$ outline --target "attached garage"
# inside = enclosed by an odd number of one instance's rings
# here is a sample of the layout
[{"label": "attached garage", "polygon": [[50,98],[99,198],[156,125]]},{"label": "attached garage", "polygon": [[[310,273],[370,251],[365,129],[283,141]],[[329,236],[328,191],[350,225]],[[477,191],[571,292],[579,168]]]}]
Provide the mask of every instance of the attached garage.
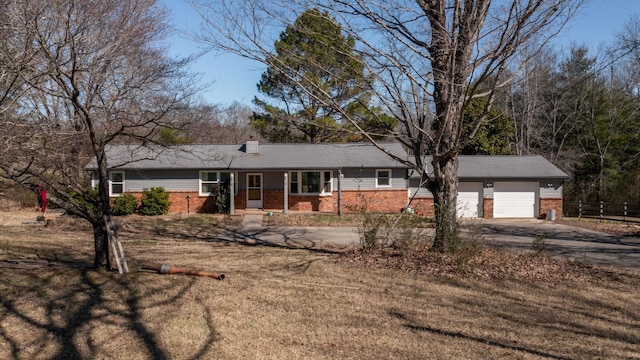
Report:
[{"label": "attached garage", "polygon": [[482,217],[482,198],[483,182],[460,182],[458,186],[457,213],[459,217],[468,218],[473,218]]},{"label": "attached garage", "polygon": [[493,207],[493,218],[535,218],[538,214],[538,202],[539,182],[495,182],[493,193],[494,202]]},{"label": "attached garage", "polygon": [[[542,156],[517,156],[459,155],[457,213],[460,218],[544,218],[553,209],[558,220],[562,213],[563,182],[569,177]],[[414,209],[419,209],[420,213],[429,216],[434,216],[435,212],[433,195],[429,191],[426,185],[421,185],[421,177],[417,172],[409,171],[408,176],[408,193]],[[426,167],[427,174],[431,174],[430,167]],[[431,164],[430,160],[426,158],[424,163]]]}]

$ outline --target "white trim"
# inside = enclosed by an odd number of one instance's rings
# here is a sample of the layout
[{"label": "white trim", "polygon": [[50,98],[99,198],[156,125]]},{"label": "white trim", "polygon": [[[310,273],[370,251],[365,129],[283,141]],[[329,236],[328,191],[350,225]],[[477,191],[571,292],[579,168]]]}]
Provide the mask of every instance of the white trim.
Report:
[{"label": "white trim", "polygon": [[[333,174],[332,170],[300,170],[298,171],[289,171],[289,195],[294,196],[322,195],[332,195],[333,191]],[[318,187],[320,191],[318,192],[302,192],[303,186],[302,179],[303,181],[302,173],[319,173],[320,177]],[[292,178],[291,174],[296,174],[296,183],[292,184]],[[325,191],[325,185],[329,184],[329,191]],[[330,174],[328,178],[325,177],[326,173]],[[290,185],[296,186],[296,189],[295,189]]]},{"label": "white trim", "polygon": [[539,214],[539,191],[540,187],[539,182],[523,181],[507,181],[503,182],[494,182],[493,201],[493,218],[536,218]]},{"label": "white trim", "polygon": [[[237,178],[236,173],[228,171],[210,170],[200,170],[198,180],[198,188],[199,196],[210,196],[213,194],[209,192],[203,192],[202,189],[203,184],[210,184],[219,185],[221,181],[221,174],[228,174],[231,182],[231,173]],[[216,181],[203,181],[202,179],[203,173],[216,173]],[[234,194],[237,195],[238,187],[234,183]]]},{"label": "white trim", "polygon": [[463,218],[482,218],[483,206],[482,198],[483,188],[483,182],[459,182],[458,185],[457,210],[457,216]]},{"label": "white trim", "polygon": [[[246,173],[246,208],[263,208],[264,195],[263,186],[264,177],[263,173]],[[260,190],[260,200],[249,200],[250,192],[250,188],[249,183],[250,185],[249,176],[260,175],[259,191]]]},{"label": "white trim", "polygon": [[[392,170],[390,169],[376,169],[376,171],[375,184],[376,188],[388,188],[392,187]],[[388,180],[388,184],[383,184],[382,186],[379,182],[380,177],[379,173],[384,171],[388,173],[388,176],[385,178]]]},{"label": "white trim", "polygon": [[[112,197],[116,197],[121,195],[125,193],[125,172],[123,171],[110,171],[109,174],[109,180],[108,178],[109,186],[109,196]],[[122,186],[122,192],[118,193],[114,193],[113,190],[113,185],[115,184],[121,184]],[[121,174],[122,176],[122,181],[114,182],[112,179],[114,174]]]}]

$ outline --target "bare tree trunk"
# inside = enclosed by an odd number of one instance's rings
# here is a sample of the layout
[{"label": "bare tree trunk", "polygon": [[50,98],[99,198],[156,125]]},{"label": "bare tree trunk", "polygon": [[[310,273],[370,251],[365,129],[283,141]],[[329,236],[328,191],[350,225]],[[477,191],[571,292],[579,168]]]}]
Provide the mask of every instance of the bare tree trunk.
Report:
[{"label": "bare tree trunk", "polygon": [[437,170],[433,172],[441,174],[436,179],[429,182],[429,189],[434,196],[434,203],[436,230],[433,246],[434,251],[442,252],[451,250],[455,247],[458,237],[457,206],[457,193],[458,183],[457,179],[458,161],[457,157],[439,161],[434,160],[432,164]]},{"label": "bare tree trunk", "polygon": [[103,146],[96,146],[96,158],[99,164],[98,169],[99,183],[98,187],[99,199],[99,205],[94,218],[93,217],[92,222],[94,233],[94,246],[95,252],[94,267],[98,268],[103,266],[110,270],[110,263],[107,228],[102,215],[111,215],[110,197],[109,196],[108,168],[106,156]]},{"label": "bare tree trunk", "polygon": [[93,228],[94,244],[94,268],[100,268],[105,267],[106,269],[110,269],[110,262],[108,242],[108,236],[106,231],[104,222],[94,221],[92,224]]}]

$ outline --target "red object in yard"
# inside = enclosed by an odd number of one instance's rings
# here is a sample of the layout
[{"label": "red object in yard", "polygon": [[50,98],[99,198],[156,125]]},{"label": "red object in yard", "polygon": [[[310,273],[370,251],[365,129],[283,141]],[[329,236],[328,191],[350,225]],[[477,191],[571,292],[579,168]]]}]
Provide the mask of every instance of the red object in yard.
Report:
[{"label": "red object in yard", "polygon": [[223,280],[226,276],[223,274],[219,274],[202,271],[189,270],[178,268],[172,265],[168,264],[162,264],[159,266],[154,266],[142,265],[141,268],[144,269],[148,269],[157,271],[161,274],[182,274],[199,276],[210,277],[219,280]]},{"label": "red object in yard", "polygon": [[47,191],[43,188],[40,186],[38,186],[38,191],[37,195],[38,199],[38,204],[40,208],[42,213],[45,213],[47,206]]}]

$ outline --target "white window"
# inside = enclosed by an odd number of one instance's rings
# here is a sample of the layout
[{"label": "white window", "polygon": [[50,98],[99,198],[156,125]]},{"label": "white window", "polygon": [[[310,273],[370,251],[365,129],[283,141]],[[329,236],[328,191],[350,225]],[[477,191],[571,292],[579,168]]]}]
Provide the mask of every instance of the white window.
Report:
[{"label": "white window", "polygon": [[[202,196],[209,196],[215,194],[218,190],[220,186],[224,186],[228,189],[231,179],[231,172],[207,171],[200,171],[199,184],[199,194]],[[237,191],[237,186],[235,186],[235,190]]]},{"label": "white window", "polygon": [[325,171],[323,175],[323,193],[332,193],[332,179],[331,172],[329,171]]},{"label": "white window", "polygon": [[96,172],[92,172],[91,175],[91,187],[92,189],[96,189],[98,188],[99,180],[98,175]]},{"label": "white window", "polygon": [[124,172],[120,171],[114,171],[109,173],[109,188],[110,196],[118,196],[124,193],[125,189]]},{"label": "white window", "polygon": [[295,171],[290,173],[290,194],[332,194],[332,171]]},{"label": "white window", "polygon": [[376,187],[391,187],[391,170],[389,169],[380,169],[376,170]]},{"label": "white window", "polygon": [[299,193],[299,189],[298,172],[292,172],[290,175],[290,192],[291,194],[295,194]]}]

